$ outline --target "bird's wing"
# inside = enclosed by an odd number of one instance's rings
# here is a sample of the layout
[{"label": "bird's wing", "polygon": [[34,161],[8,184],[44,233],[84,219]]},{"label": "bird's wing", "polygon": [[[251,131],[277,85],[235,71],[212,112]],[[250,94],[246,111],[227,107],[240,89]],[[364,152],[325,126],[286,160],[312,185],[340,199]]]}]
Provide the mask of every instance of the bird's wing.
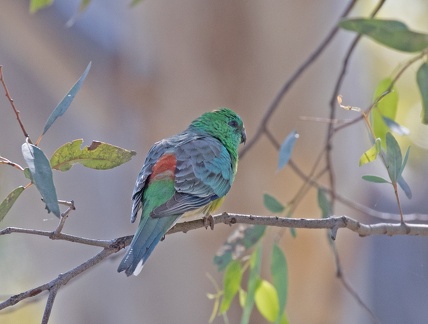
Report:
[{"label": "bird's wing", "polygon": [[147,179],[148,179],[152,172],[153,167],[163,154],[171,147],[171,143],[166,140],[161,140],[153,145],[149,151],[146,158],[143,166],[137,178],[132,195],[132,202],[133,200],[131,215],[131,223],[135,222],[139,210],[142,206],[142,200],[143,194]]},{"label": "bird's wing", "polygon": [[224,146],[216,138],[205,136],[197,136],[189,141],[185,141],[173,148],[176,159],[175,188],[176,192],[172,198],[152,211],[151,216],[155,218],[180,214],[199,208],[218,198],[223,197],[230,189],[234,176],[231,159],[229,154]]}]

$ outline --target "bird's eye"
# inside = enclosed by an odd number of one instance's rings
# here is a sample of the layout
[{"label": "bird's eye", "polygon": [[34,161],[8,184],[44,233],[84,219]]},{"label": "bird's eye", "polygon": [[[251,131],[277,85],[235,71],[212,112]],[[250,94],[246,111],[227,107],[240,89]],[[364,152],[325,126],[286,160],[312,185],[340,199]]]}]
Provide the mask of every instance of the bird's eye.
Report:
[{"label": "bird's eye", "polygon": [[238,122],[236,120],[232,120],[228,123],[231,127],[236,128],[238,127]]}]

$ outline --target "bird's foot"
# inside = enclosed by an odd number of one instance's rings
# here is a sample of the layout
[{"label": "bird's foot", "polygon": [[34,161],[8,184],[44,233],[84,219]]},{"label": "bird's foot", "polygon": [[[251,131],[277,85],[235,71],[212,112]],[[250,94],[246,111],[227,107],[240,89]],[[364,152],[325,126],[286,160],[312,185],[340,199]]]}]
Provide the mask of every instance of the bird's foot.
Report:
[{"label": "bird's foot", "polygon": [[214,231],[214,220],[212,216],[213,215],[207,215],[203,217],[203,220],[204,226],[207,230],[208,228],[209,227],[210,227],[212,231],[213,229]]}]

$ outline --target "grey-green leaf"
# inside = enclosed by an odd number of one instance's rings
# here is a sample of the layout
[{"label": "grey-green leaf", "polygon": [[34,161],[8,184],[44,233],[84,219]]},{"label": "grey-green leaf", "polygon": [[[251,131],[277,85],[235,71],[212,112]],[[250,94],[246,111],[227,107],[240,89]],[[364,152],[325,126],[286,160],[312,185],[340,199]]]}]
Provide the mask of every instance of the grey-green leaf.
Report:
[{"label": "grey-green leaf", "polygon": [[269,194],[265,193],[263,196],[264,201],[264,205],[270,212],[275,213],[280,213],[284,211],[285,207],[274,197]]},{"label": "grey-green leaf", "polygon": [[50,128],[57,118],[63,115],[69,107],[75,96],[80,89],[81,86],[89,71],[91,66],[91,61],[86,68],[84,72],[79,79],[70,90],[57,106],[53,111],[46,122],[43,131],[42,135],[44,135],[47,131]]},{"label": "grey-green leaf", "polygon": [[29,168],[33,182],[36,186],[42,197],[46,205],[46,209],[58,217],[60,217],[60,211],[56,192],[54,184],[52,170],[49,161],[41,149],[32,144],[24,143],[22,146],[22,152],[25,160]]},{"label": "grey-green leaf", "polygon": [[25,188],[21,186],[19,186],[19,187],[15,189],[1,202],[0,207],[0,221],[2,221],[13,205],[17,199],[24,190]]},{"label": "grey-green leaf", "polygon": [[428,124],[428,63],[424,62],[419,68],[416,75],[417,79],[418,87],[421,95],[422,103],[422,110],[421,115],[422,123],[424,124]]},{"label": "grey-green leaf", "polygon": [[331,216],[332,214],[332,207],[330,202],[328,199],[324,189],[320,188],[318,188],[318,205],[321,210],[322,214],[322,218],[327,218]]},{"label": "grey-green leaf", "polygon": [[389,181],[381,177],[373,175],[365,175],[361,178],[369,182],[378,183],[390,183]]},{"label": "grey-green leaf", "polygon": [[410,130],[407,128],[399,124],[395,121],[385,116],[382,116],[382,118],[385,123],[390,130],[395,133],[402,136],[411,134],[410,133]]},{"label": "grey-green leaf", "polygon": [[389,131],[386,135],[386,157],[385,161],[388,174],[392,183],[396,183],[398,178],[401,174],[402,162],[402,156],[400,148],[398,143],[393,135]]},{"label": "grey-green leaf", "polygon": [[400,176],[397,181],[397,182],[400,187],[404,192],[405,193],[407,198],[410,199],[412,198],[412,193],[410,187],[402,176]]},{"label": "grey-green leaf", "polygon": [[281,145],[279,152],[278,169],[279,170],[283,168],[289,161],[291,157],[292,151],[294,147],[294,145],[299,136],[295,130],[292,130],[288,135],[284,141]]},{"label": "grey-green leaf", "polygon": [[339,26],[347,30],[353,31],[369,37],[377,42],[394,49],[406,52],[419,52],[428,47],[428,34],[420,33],[409,30],[405,24],[399,21],[391,20],[385,20],[370,18],[353,18],[342,20],[339,24]]}]

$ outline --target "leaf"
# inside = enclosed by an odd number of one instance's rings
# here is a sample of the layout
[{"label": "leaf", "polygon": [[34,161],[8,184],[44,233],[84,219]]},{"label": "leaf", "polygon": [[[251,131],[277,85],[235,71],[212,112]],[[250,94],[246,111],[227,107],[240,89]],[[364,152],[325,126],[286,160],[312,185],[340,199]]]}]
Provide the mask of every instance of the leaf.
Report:
[{"label": "leaf", "polygon": [[0,207],[0,221],[2,221],[13,205],[17,199],[24,190],[25,188],[22,186],[20,186],[15,189],[1,202]]},{"label": "leaf", "polygon": [[381,177],[372,175],[365,175],[361,177],[363,179],[370,182],[377,183],[390,183],[389,181]]},{"label": "leaf", "polygon": [[325,193],[325,190],[321,188],[318,188],[318,205],[322,212],[322,218],[327,218],[331,216],[332,214],[332,207],[330,202],[327,197]]},{"label": "leaf", "polygon": [[247,295],[245,290],[241,289],[239,289],[239,303],[242,309],[243,308],[245,307],[246,295]]},{"label": "leaf", "polygon": [[38,11],[39,10],[51,5],[53,2],[53,0],[31,0],[30,3],[30,13],[34,13]]},{"label": "leaf", "polygon": [[79,79],[70,90],[53,111],[46,122],[43,130],[42,137],[52,125],[58,117],[62,116],[66,111],[69,107],[75,96],[80,89],[81,86],[89,71],[91,66],[91,61],[86,68],[84,72]]},{"label": "leaf", "polygon": [[285,207],[274,197],[269,194],[265,193],[263,196],[264,200],[264,205],[270,212],[275,213],[280,213],[284,211]]},{"label": "leaf", "polygon": [[390,48],[406,52],[419,52],[428,47],[428,35],[421,33],[411,31],[405,24],[399,21],[363,18],[354,18],[352,19],[348,19],[342,20],[339,24],[339,26],[347,30],[353,31],[367,36],[380,43]]},{"label": "leaf", "polygon": [[240,224],[236,230],[229,236],[227,240],[217,252],[213,259],[214,264],[216,265],[219,271],[223,271],[228,265],[231,261],[240,258],[242,254],[246,252],[246,250],[254,246],[258,242],[265,232],[266,226],[262,225],[246,225]]},{"label": "leaf", "polygon": [[279,152],[278,169],[279,170],[283,168],[289,161],[291,157],[292,151],[295,143],[299,136],[295,130],[292,130],[288,135],[284,141],[281,145]]},{"label": "leaf", "polygon": [[79,6],[79,11],[82,12],[86,10],[91,1],[92,0],[81,0],[81,2]]},{"label": "leaf", "polygon": [[260,272],[261,264],[262,246],[260,243],[257,248],[253,252],[250,259],[250,272],[248,282],[248,287],[247,294],[245,300],[245,304],[242,315],[241,320],[241,324],[245,324],[249,323],[250,316],[254,305],[255,297],[255,293],[261,281],[259,276]]},{"label": "leaf", "polygon": [[36,186],[42,197],[48,211],[51,212],[58,217],[60,217],[60,211],[57,199],[57,195],[53,181],[53,177],[51,167],[48,160],[43,151],[33,144],[25,143],[22,146],[22,153],[31,173],[32,181]]},{"label": "leaf", "polygon": [[74,164],[79,163],[86,167],[99,170],[111,169],[129,161],[136,153],[135,151],[131,151],[109,144],[97,141],[93,141],[90,146],[87,146],[82,149],[81,148],[83,141],[82,139],[77,139],[72,142],[66,143],[55,151],[50,161],[52,168],[61,171],[68,171]]},{"label": "leaf", "polygon": [[32,182],[33,182],[32,178],[31,173],[28,167],[26,168],[25,168],[23,172],[25,177],[28,179]]},{"label": "leaf", "polygon": [[405,156],[403,160],[403,162],[400,169],[399,175],[401,176],[407,163],[409,155],[410,149],[410,147],[408,147],[406,151]]},{"label": "leaf", "polygon": [[428,124],[428,63],[424,62],[419,68],[416,75],[417,79],[418,87],[421,95],[422,103],[422,109],[421,116],[423,125],[424,124]]},{"label": "leaf", "polygon": [[275,320],[277,322],[279,322],[281,317],[284,312],[287,300],[288,286],[288,269],[286,259],[284,254],[281,248],[275,243],[273,247],[271,259],[271,267],[270,267],[273,283],[276,290],[278,301],[279,306],[277,316]]},{"label": "leaf", "polygon": [[410,134],[410,130],[407,128],[399,124],[393,120],[388,118],[388,117],[383,116],[383,119],[386,125],[388,126],[389,130],[390,130],[398,135],[405,136],[403,135],[408,135]]},{"label": "leaf", "polygon": [[386,161],[386,166],[390,179],[392,183],[396,183],[400,175],[402,164],[402,156],[400,148],[398,143],[392,134],[388,132],[386,135],[386,150],[387,148],[385,163]]},{"label": "leaf", "polygon": [[380,138],[376,138],[375,143],[374,145],[365,152],[363,154],[360,158],[359,162],[359,166],[369,163],[376,160],[377,157],[381,150],[381,142]]},{"label": "leaf", "polygon": [[225,314],[230,307],[230,306],[233,299],[239,290],[241,285],[242,275],[242,268],[240,262],[235,260],[235,261],[230,262],[224,274],[223,282],[224,290],[223,298],[219,310],[219,314]]},{"label": "leaf", "polygon": [[260,280],[260,283],[259,283],[255,293],[255,303],[258,310],[263,317],[270,322],[275,322],[277,319],[279,311],[279,307],[278,296],[275,287],[269,282],[265,280]]},{"label": "leaf", "polygon": [[[383,147],[385,147],[386,139],[386,134],[389,130],[389,126],[387,121],[391,120],[395,120],[398,106],[398,91],[394,86],[388,94],[383,96],[382,99],[377,102],[374,109],[372,109],[371,115],[371,121],[373,130],[376,138],[380,138],[382,142]],[[390,87],[392,82],[392,78],[387,78],[380,81],[376,88],[373,98],[374,101],[378,100]]]},{"label": "leaf", "polygon": [[134,6],[143,1],[144,0],[133,0],[131,4],[131,6]]},{"label": "leaf", "polygon": [[402,176],[400,176],[397,182],[401,188],[405,193],[407,198],[410,199],[412,198],[412,194],[411,190],[409,186]]}]

